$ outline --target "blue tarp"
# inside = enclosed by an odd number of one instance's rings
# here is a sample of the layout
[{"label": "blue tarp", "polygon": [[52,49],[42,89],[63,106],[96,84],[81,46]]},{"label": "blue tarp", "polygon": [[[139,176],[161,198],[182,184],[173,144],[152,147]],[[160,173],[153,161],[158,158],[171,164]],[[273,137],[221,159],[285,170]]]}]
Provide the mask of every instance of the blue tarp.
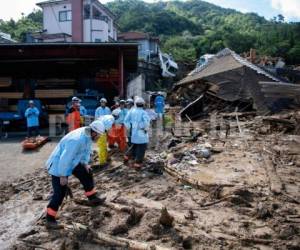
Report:
[{"label": "blue tarp", "polygon": [[7,120],[11,121],[13,120],[17,120],[21,119],[21,116],[14,112],[0,112],[0,120],[7,121]]}]

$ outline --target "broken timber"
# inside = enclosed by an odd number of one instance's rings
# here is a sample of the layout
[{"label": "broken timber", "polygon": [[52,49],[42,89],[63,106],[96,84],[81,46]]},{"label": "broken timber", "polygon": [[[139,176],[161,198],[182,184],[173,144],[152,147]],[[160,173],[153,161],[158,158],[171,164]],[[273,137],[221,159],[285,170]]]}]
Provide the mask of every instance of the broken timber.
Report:
[{"label": "broken timber", "polygon": [[283,190],[283,185],[278,175],[277,176],[277,172],[272,160],[267,156],[263,156],[264,160],[264,165],[267,175],[269,179],[270,189],[274,194],[281,194]]},{"label": "broken timber", "polygon": [[94,238],[93,237],[93,242],[100,244],[105,244],[116,247],[120,247],[125,248],[131,250],[169,250],[169,248],[164,247],[144,242],[135,241],[120,237],[112,236],[101,232],[97,232],[93,231],[88,227],[84,225],[77,223],[73,223],[73,226],[67,226],[67,229],[84,230],[90,231],[92,234]]}]

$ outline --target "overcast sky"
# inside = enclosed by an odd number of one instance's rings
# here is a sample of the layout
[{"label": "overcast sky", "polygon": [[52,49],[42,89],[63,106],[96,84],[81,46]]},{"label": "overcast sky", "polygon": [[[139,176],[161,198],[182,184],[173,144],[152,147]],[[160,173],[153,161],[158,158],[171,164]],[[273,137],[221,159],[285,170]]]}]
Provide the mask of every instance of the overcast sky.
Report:
[{"label": "overcast sky", "polygon": [[[292,21],[300,21],[300,0],[205,0],[207,1],[223,7],[235,9],[244,12],[255,12],[269,19],[276,15],[281,14],[285,16],[287,20]],[[19,19],[22,13],[27,14],[31,12],[34,8],[38,8],[35,4],[44,0],[0,0],[0,19],[7,20],[11,18],[15,19]],[[105,3],[111,0],[100,0],[100,2]],[[148,2],[153,2],[158,0],[148,0]]]}]

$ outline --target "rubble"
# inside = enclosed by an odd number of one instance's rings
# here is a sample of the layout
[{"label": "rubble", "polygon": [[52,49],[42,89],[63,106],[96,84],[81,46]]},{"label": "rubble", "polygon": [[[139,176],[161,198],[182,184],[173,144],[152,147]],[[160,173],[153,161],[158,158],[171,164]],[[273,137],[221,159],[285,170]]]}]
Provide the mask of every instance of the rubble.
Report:
[{"label": "rubble", "polygon": [[[225,113],[215,116],[216,124],[212,126],[209,118],[186,124],[189,129],[186,136],[180,136],[180,131],[175,129],[161,147],[166,151],[149,151],[144,168],[140,172],[123,165],[119,154],[113,154],[111,164],[106,167],[95,166],[94,176],[97,189],[108,198],[101,207],[91,207],[85,202],[81,186],[75,178],[71,178],[69,185],[75,198],[65,200],[58,218],[65,227],[61,231],[49,231],[45,228],[42,213],[51,192],[51,184],[48,174],[42,170],[9,184],[0,186],[1,207],[0,222],[1,226],[0,241],[7,247],[7,239],[14,242],[11,249],[96,249],[100,247],[107,249],[199,249],[199,247],[207,249],[260,249],[264,248],[275,249],[297,249],[300,243],[299,228],[300,208],[299,162],[300,156],[300,138],[297,126],[298,110],[270,116],[258,116],[253,113]],[[227,128],[219,123],[230,123],[228,134]],[[194,140],[192,135],[202,131]],[[24,215],[31,220],[24,222]],[[235,116],[238,115],[239,127]],[[19,226],[17,230],[15,223]]]},{"label": "rubble", "polygon": [[197,67],[184,78],[175,84],[169,98],[171,105],[181,105],[183,109],[179,113],[184,120],[187,115],[193,119],[204,117],[214,112],[220,113],[225,112],[237,112],[256,111],[258,114],[263,115],[289,108],[299,107],[299,87],[293,83],[289,83],[288,79],[281,78],[275,71],[271,72],[255,62],[251,62],[240,56],[230,49],[226,48],[218,53],[205,64]]}]

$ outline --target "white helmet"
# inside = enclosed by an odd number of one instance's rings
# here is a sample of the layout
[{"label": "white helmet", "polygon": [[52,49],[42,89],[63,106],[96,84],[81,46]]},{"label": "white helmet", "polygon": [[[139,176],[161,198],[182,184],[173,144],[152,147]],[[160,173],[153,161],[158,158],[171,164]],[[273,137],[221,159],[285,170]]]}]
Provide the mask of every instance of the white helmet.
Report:
[{"label": "white helmet", "polygon": [[72,102],[80,102],[81,100],[77,97],[73,97],[72,100]]},{"label": "white helmet", "polygon": [[134,104],[134,100],[130,98],[125,101],[128,103]]},{"label": "white helmet", "polygon": [[135,104],[145,104],[145,103],[144,99],[140,97],[136,97],[135,100]]},{"label": "white helmet", "polygon": [[118,109],[114,109],[112,112],[112,116],[117,117],[118,117],[121,112],[121,109],[117,108]]},{"label": "white helmet", "polygon": [[104,128],[106,131],[110,130],[115,120],[115,118],[111,115],[103,115],[105,116],[101,116],[98,120],[102,122],[104,126]]},{"label": "white helmet", "polygon": [[98,120],[93,121],[90,125],[89,125],[91,129],[99,134],[101,134],[105,133],[105,127],[102,121]]},{"label": "white helmet", "polygon": [[105,102],[103,103],[107,103],[107,99],[105,98],[101,98],[100,101],[100,103]]}]

